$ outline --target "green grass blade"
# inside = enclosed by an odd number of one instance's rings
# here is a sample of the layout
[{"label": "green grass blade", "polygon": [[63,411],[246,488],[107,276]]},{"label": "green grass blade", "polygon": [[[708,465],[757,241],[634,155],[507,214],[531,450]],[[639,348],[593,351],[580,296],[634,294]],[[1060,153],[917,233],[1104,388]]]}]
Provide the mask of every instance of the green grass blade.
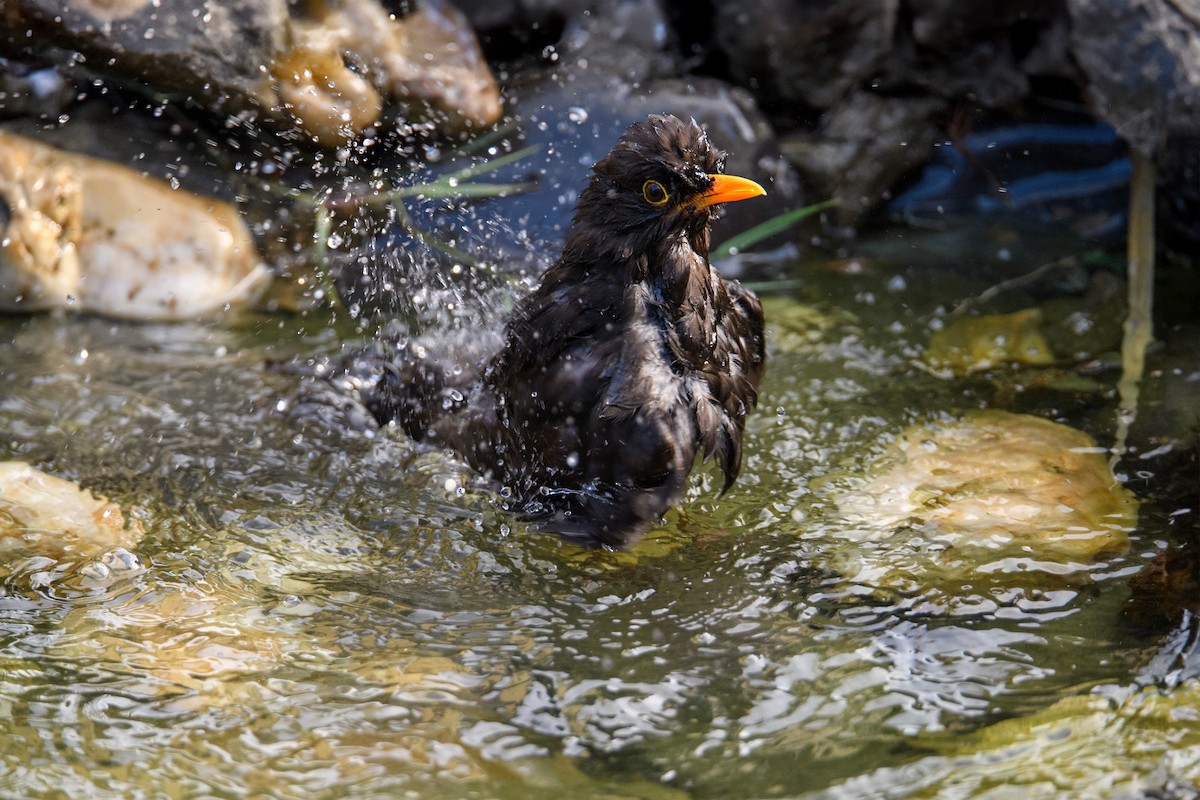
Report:
[{"label": "green grass blade", "polygon": [[786,230],[806,218],[837,204],[837,200],[831,199],[783,213],[730,238],[713,249],[710,254],[712,258],[723,258],[732,255]]},{"label": "green grass blade", "polygon": [[465,180],[483,174],[494,171],[509,164],[522,160],[540,151],[541,145],[533,145],[505,155],[493,158],[477,164],[471,165],[440,178],[433,183],[440,183],[450,179]]},{"label": "green grass blade", "polygon": [[486,183],[465,183],[454,185],[442,181],[410,186],[379,196],[390,201],[406,198],[415,198],[436,199],[502,197],[529,191],[535,187],[535,183],[516,183],[508,184]]}]

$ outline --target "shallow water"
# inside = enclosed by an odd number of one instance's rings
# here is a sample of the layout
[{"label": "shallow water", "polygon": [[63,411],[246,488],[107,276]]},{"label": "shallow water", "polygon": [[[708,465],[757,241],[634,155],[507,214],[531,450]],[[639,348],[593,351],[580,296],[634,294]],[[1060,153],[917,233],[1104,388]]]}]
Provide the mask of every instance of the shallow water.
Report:
[{"label": "shallow water", "polygon": [[[990,285],[993,272],[1023,258],[1030,269],[1080,244],[997,232],[994,236],[907,233],[867,239],[846,259],[818,255],[760,278],[770,324],[770,365],[759,408],[749,425],[742,479],[719,500],[717,474],[703,469],[683,506],[631,553],[587,552],[526,531],[461,463],[396,435],[331,430],[286,413],[296,382],[264,362],[331,351],[356,333],[344,319],[261,316],[216,324],[140,325],[58,315],[0,321],[0,455],[25,460],[111,497],[145,526],[142,572],[88,579],[72,564],[32,556],[5,566],[0,591],[0,791],[7,796],[244,797],[622,797],[959,796],[988,787],[989,740],[981,738],[970,752],[948,752],[946,741],[1052,710],[1065,699],[1117,695],[1093,738],[1047,755],[1042,768],[1091,759],[1113,787],[1155,786],[1161,755],[1106,763],[1103,729],[1122,724],[1119,709],[1158,651],[1161,631],[1136,631],[1121,617],[1130,579],[1165,545],[1170,510],[1155,504],[1153,481],[1138,483],[1144,506],[1131,550],[1056,576],[1019,569],[982,579],[943,569],[902,540],[863,541],[840,519],[833,499],[911,422],[1003,401],[1084,427],[1103,444],[1111,433],[1112,394],[1029,394],[982,380],[945,380],[915,364],[938,313]],[[1096,770],[1080,772],[1075,788],[1094,785]]]}]

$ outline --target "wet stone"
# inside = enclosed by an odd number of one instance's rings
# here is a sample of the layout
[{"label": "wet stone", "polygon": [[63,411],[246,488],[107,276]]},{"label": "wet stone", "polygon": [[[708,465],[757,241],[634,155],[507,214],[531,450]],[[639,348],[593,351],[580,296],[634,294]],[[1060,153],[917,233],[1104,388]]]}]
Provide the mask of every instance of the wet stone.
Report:
[{"label": "wet stone", "polygon": [[106,498],[96,496],[72,482],[43,472],[24,462],[10,461],[0,463],[0,552],[7,552],[9,560],[20,554],[34,554],[55,559],[71,560],[95,558],[96,572],[105,575],[118,570],[140,569],[140,559],[127,548],[136,547],[144,534],[136,521],[128,523],[119,507]]},{"label": "wet stone", "polygon": [[37,311],[58,308],[136,319],[176,320],[211,314],[255,302],[270,277],[236,208],[218,200],[196,196],[112,163],[62,151],[0,130],[0,194],[9,213],[0,243],[0,308],[10,311]]},{"label": "wet stone", "polygon": [[956,320],[932,335],[925,357],[926,362],[935,372],[955,376],[962,376],[1010,365],[1044,366],[1054,363],[1056,359],[1046,338],[1041,329],[1042,315],[1040,309],[1032,308],[1004,315],[987,315]]},{"label": "wet stone", "polygon": [[1137,520],[1138,501],[1115,477],[1102,451],[1089,435],[1064,425],[1033,416],[993,410],[969,413],[958,419],[914,425],[900,435],[888,454],[860,485],[836,500],[848,524],[861,526],[857,534],[868,538],[891,537],[907,530],[920,536],[937,561],[960,564],[970,571],[997,572],[1014,569],[1059,571],[1057,563],[1070,570],[1104,555],[1125,552]]},{"label": "wet stone", "polygon": [[398,120],[431,122],[439,131],[454,132],[490,125],[501,117],[499,92],[470,26],[460,11],[439,0],[426,0],[406,14],[392,14],[375,0],[289,4],[282,0],[125,0],[116,3],[91,0],[63,4],[57,0],[13,0],[0,18],[0,44],[32,56],[62,57],[50,44],[80,52],[83,73],[93,65],[105,65],[106,82],[132,81],[166,93],[184,93],[189,100],[216,114],[244,114],[283,129],[298,129],[304,138],[326,148],[340,147],[377,124],[389,130]]}]

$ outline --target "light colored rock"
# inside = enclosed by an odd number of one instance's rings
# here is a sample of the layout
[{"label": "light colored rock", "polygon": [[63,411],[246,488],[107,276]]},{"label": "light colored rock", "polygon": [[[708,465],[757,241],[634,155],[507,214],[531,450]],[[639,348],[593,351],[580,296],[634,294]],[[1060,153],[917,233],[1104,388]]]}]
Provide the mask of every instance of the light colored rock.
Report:
[{"label": "light colored rock", "polygon": [[899,436],[884,467],[836,502],[844,518],[869,536],[886,537],[903,528],[919,531],[939,548],[953,550],[950,560],[960,558],[984,570],[1001,569],[1003,556],[1065,561],[1085,561],[1104,554],[1124,551],[1129,545],[1128,533],[1137,525],[1137,502],[1132,493],[1118,483],[1096,443],[1085,433],[1042,418],[999,411],[981,411],[956,420],[915,425]]},{"label": "light colored rock", "polygon": [[293,116],[297,125],[322,146],[331,147],[347,144],[370,126],[378,122],[382,109],[382,100],[378,92],[362,77],[348,68],[341,53],[341,37],[325,26],[297,23],[293,27],[298,44],[272,63],[271,70],[277,81],[276,89],[282,108]]},{"label": "light colored rock", "polygon": [[461,12],[443,2],[423,2],[411,13],[399,18],[387,12],[376,0],[323,0],[306,5],[305,16],[292,19],[290,26],[291,47],[278,55],[271,69],[277,80],[275,89],[286,109],[315,140],[326,147],[347,143],[380,118],[381,98],[396,105],[402,117],[411,121],[432,120],[439,129],[483,128],[498,121],[502,113],[499,91],[470,26]]},{"label": "light colored rock", "polygon": [[[939,796],[1011,797],[1008,787],[1027,796],[1063,796],[1103,786],[1103,797],[1196,797],[1193,787],[1200,781],[1200,682],[1193,678],[1178,682],[1162,681],[1149,685],[1107,686],[1064,698],[1029,716],[1010,718],[971,732],[948,731],[919,735],[914,742],[934,754],[914,764],[913,786],[954,787]],[[892,785],[906,785],[894,771],[885,778]],[[874,777],[868,776],[863,784],[871,787]]]},{"label": "light colored rock", "polygon": [[0,197],[8,207],[10,218],[0,240],[0,308],[11,311],[32,311],[61,308],[143,320],[175,320],[207,315],[254,302],[271,278],[235,208],[224,202],[194,195],[112,163],[62,151],[0,130]]},{"label": "light colored rock", "polygon": [[124,556],[133,556],[126,550],[136,546],[144,534],[136,521],[128,524],[119,507],[105,498],[96,496],[72,482],[43,472],[24,462],[0,462],[0,553],[34,553],[57,559],[88,559],[110,550],[114,557],[103,561],[109,568],[119,560],[124,565]]}]

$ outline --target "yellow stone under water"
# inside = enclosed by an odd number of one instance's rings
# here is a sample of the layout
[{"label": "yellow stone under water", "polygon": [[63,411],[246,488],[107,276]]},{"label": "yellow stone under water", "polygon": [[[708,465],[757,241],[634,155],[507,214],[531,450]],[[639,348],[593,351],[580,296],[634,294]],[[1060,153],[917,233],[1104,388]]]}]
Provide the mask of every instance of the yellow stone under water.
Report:
[{"label": "yellow stone under water", "polygon": [[926,362],[936,371],[962,376],[1007,365],[1045,366],[1054,363],[1056,359],[1049,344],[1041,330],[1041,312],[1037,309],[1026,309],[1010,314],[985,316],[959,319],[932,335],[926,355]]},{"label": "yellow stone under water", "polygon": [[1079,562],[1126,550],[1137,519],[1137,500],[1116,480],[1101,451],[1087,434],[1043,418],[1000,411],[980,411],[955,420],[914,425],[899,436],[883,465],[857,488],[838,499],[838,507],[848,522],[857,525],[870,536],[887,537],[899,529],[915,529],[979,570],[1005,569],[1005,558],[1022,557],[1048,561]]},{"label": "yellow stone under water", "polygon": [[1200,701],[1200,682],[1192,679],[1166,691],[1158,686],[1134,690],[1112,687],[1109,692],[1066,697],[1032,716],[1006,720],[972,733],[934,734],[919,737],[919,744],[944,756],[926,761],[926,774],[944,773],[943,782],[958,789],[956,796],[993,796],[992,792],[1019,787],[1038,796],[1070,796],[1080,787],[1104,787],[1103,796],[1141,796],[1146,787],[1163,786],[1168,775],[1182,786],[1200,781],[1200,723],[1196,710]]}]

